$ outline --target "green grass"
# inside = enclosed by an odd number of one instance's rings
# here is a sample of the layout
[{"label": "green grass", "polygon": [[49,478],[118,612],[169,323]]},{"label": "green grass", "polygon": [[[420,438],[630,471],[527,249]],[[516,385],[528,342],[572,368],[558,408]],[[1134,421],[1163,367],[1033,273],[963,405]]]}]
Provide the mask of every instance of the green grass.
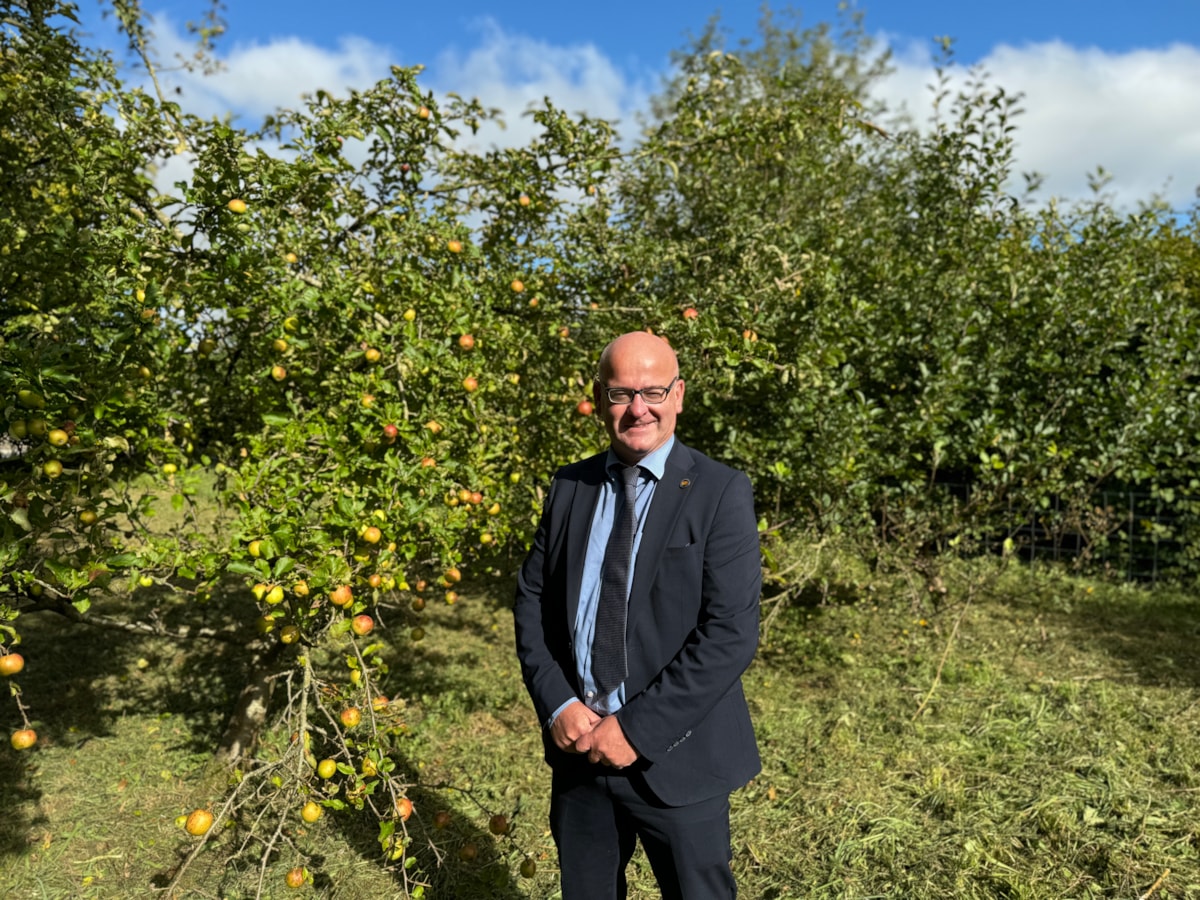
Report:
[{"label": "green grass", "polygon": [[[944,596],[905,576],[873,576],[853,560],[837,559],[797,601],[768,600],[769,627],[758,658],[745,679],[763,751],[764,772],[733,801],[734,861],[743,896],[750,898],[1139,898],[1168,869],[1155,898],[1200,897],[1200,605],[1186,592],[1146,591],[980,562],[946,565]],[[190,846],[175,817],[218,796],[204,768],[243,673],[237,649],[200,644],[180,648],[162,641],[32,619],[22,623],[29,666],[21,680],[43,741],[33,753],[0,752],[0,896],[81,898],[147,896]],[[401,765],[420,776],[413,830],[419,843],[438,808],[453,812],[452,824],[436,838],[449,852],[439,867],[428,852],[418,854],[437,898],[556,898],[556,862],[546,823],[549,775],[513,654],[508,585],[475,583],[455,606],[431,603],[429,637],[417,646],[397,635],[386,693],[410,698],[404,713],[413,734],[402,747]],[[380,866],[373,831],[352,816],[328,816],[295,838],[318,882],[297,892],[282,887],[282,872],[301,861],[283,854],[273,860],[265,896],[398,897],[398,882]],[[185,886],[185,897],[253,897],[253,866],[228,866],[222,842],[213,842]],[[658,896],[641,855],[631,866],[631,897]],[[496,839],[485,831],[490,812],[506,812],[515,823],[510,838]],[[532,881],[515,874],[525,853],[539,861]],[[470,841],[481,849],[475,862],[461,863],[456,850]]]}]

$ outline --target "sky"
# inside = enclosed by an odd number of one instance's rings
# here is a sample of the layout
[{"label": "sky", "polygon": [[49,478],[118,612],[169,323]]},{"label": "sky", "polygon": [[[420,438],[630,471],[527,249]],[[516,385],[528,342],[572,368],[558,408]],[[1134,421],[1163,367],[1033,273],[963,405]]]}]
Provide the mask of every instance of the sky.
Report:
[{"label": "sky", "polygon": [[[627,138],[636,132],[637,115],[671,72],[671,56],[718,14],[730,48],[755,35],[762,5],[744,0],[709,4],[700,0],[607,0],[594,6],[542,0],[457,0],[453,4],[428,0],[224,0],[226,31],[216,46],[224,71],[205,79],[175,73],[183,104],[203,115],[233,114],[248,128],[277,107],[296,107],[303,92],[364,87],[387,75],[389,65],[425,65],[422,82],[436,92],[454,91],[504,110],[509,129],[492,135],[497,141],[521,143],[529,134],[521,112],[547,95],[560,107],[617,121]],[[1088,176],[1102,166],[1112,177],[1106,189],[1113,200],[1126,209],[1159,196],[1180,212],[1193,206],[1200,186],[1200,0],[1010,0],[1006,4],[939,0],[856,0],[868,34],[893,53],[894,73],[875,90],[891,109],[905,108],[918,123],[927,117],[936,37],[953,37],[958,67],[986,70],[992,83],[1022,97],[1016,140],[1017,170],[1044,175],[1043,199],[1088,197]],[[164,57],[189,50],[184,22],[201,18],[206,0],[142,0]],[[85,28],[101,43],[113,41],[109,24],[99,18],[97,0],[78,0]],[[826,0],[800,8],[802,25],[837,21],[837,0]]]}]

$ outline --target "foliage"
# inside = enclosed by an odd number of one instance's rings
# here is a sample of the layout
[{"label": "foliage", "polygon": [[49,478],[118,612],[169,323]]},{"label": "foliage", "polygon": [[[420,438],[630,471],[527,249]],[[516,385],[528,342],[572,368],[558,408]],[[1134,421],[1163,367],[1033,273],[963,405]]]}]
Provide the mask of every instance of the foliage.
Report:
[{"label": "foliage", "polygon": [[[760,44],[727,52],[715,24],[684,54],[641,143],[624,153],[611,124],[544,104],[530,112],[539,132],[525,147],[478,149],[473,136],[496,113],[457,96],[435,97],[409,68],[345,97],[320,92],[250,131],[191,116],[159,92],[152,47],[136,2],[113,4],[147,79],[145,90],[124,83],[108,55],[80,43],[68,3],[5,4],[0,36],[0,151],[15,173],[0,188],[0,392],[8,434],[0,456],[0,654],[14,651],[32,612],[132,634],[239,649],[244,678],[216,759],[237,774],[214,807],[219,822],[253,823],[238,850],[262,864],[294,844],[299,796],[371,822],[383,857],[407,892],[421,894],[443,856],[436,831],[409,829],[406,802],[429,789],[401,747],[415,736],[395,667],[423,646],[430,603],[457,604],[459,580],[501,577],[521,558],[552,470],[601,446],[600,426],[582,408],[599,350],[619,331],[647,327],[672,342],[689,385],[682,437],[752,474],[766,521],[898,542],[904,553],[986,547],[1034,516],[1049,533],[1076,533],[1097,552],[1122,523],[1093,501],[1098,487],[1142,485],[1175,510],[1176,572],[1196,573],[1197,369],[1198,215],[1183,225],[1157,206],[1119,215],[1102,196],[1081,206],[1036,206],[1009,193],[1016,101],[978,75],[956,90],[947,58],[930,128],[921,131],[870,103],[871,87],[886,71],[855,17],[802,31],[765,15]],[[26,676],[5,678],[22,731],[46,715],[21,692]],[[179,157],[189,173],[164,194],[153,175]],[[792,601],[805,583],[774,568],[768,581]],[[179,880],[213,837],[203,835],[173,874]],[[321,759],[335,759],[341,777],[328,783],[314,772]]]}]

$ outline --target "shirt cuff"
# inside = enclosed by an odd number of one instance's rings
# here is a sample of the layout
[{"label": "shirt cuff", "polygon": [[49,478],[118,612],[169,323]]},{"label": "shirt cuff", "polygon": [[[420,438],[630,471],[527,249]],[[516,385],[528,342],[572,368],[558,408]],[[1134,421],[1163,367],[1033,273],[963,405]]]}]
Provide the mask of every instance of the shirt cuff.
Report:
[{"label": "shirt cuff", "polygon": [[577,698],[570,698],[558,707],[544,724],[542,728],[547,729],[551,728],[556,720],[563,710],[573,703],[578,702]]}]

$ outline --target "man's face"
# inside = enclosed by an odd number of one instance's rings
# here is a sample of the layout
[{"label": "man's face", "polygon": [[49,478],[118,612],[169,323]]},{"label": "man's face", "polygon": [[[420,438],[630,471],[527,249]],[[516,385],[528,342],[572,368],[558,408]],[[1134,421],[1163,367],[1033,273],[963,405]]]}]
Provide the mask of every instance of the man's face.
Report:
[{"label": "man's face", "polygon": [[685,386],[683,380],[676,380],[666,400],[658,404],[647,404],[639,393],[630,403],[616,404],[609,402],[604,388],[628,388],[636,390],[670,385],[678,370],[673,354],[665,343],[655,337],[635,334],[613,343],[607,365],[600,372],[601,383],[594,385],[594,399],[610,438],[612,449],[625,464],[634,464],[667,442],[674,432],[678,414],[682,411]]}]

